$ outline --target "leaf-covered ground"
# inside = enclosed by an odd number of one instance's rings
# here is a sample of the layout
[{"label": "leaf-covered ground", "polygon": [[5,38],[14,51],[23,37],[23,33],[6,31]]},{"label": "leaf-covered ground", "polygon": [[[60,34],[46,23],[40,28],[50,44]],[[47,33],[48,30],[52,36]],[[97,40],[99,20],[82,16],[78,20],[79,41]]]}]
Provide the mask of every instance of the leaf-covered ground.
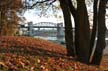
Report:
[{"label": "leaf-covered ground", "polygon": [[40,39],[36,39],[28,37],[18,37],[6,36],[8,37],[2,36],[4,37],[0,37],[0,71],[102,71],[106,70],[107,71],[108,69],[108,56],[104,56],[101,64],[100,68],[95,66],[91,66],[81,63],[77,61],[75,61],[75,59],[71,57],[67,57],[66,54],[66,50],[63,46],[56,44],[53,43],[45,40]]}]

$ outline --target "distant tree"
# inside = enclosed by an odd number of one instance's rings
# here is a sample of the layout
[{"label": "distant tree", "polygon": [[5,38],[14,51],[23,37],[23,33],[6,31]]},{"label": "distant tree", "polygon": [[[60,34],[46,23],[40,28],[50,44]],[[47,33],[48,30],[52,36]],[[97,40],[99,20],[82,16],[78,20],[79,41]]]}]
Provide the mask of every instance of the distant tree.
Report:
[{"label": "distant tree", "polygon": [[19,24],[20,17],[18,16],[18,12],[23,6],[22,1],[20,0],[0,0],[0,36],[6,36],[13,35],[16,33],[17,27],[18,22]]}]

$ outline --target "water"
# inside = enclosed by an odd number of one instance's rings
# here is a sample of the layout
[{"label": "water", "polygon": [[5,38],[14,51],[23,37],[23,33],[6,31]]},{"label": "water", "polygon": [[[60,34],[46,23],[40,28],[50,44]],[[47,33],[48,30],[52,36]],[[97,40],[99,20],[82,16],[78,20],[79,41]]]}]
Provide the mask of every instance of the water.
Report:
[{"label": "water", "polygon": [[52,42],[64,45],[65,43],[65,38],[63,37],[59,38],[55,37],[43,36],[35,36],[35,38],[40,38],[45,40],[52,41]]},{"label": "water", "polygon": [[52,37],[40,36],[35,36],[35,38],[40,38],[46,40],[57,41],[58,40],[57,37]]},{"label": "water", "polygon": [[[40,38],[46,40],[53,41],[51,42],[59,43],[63,45],[65,44],[65,39],[63,37],[61,40],[56,37],[50,37],[46,36],[48,37],[44,36],[35,36],[35,38]],[[108,38],[106,38],[106,46],[104,50],[104,54],[108,54]]]}]

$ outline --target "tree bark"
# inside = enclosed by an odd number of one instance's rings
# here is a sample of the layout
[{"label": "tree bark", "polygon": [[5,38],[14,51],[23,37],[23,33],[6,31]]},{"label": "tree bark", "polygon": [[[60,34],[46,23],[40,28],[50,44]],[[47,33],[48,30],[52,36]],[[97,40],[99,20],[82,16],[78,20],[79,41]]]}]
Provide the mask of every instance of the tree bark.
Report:
[{"label": "tree bark", "polygon": [[71,16],[70,11],[68,7],[67,2],[66,0],[58,0],[60,1],[60,5],[63,12],[64,19],[65,31],[65,39],[67,51],[67,55],[70,56],[75,56],[75,50],[73,46],[73,31],[72,27]]},{"label": "tree bark", "polygon": [[89,60],[89,56],[90,42],[90,30],[89,26],[90,28],[89,23],[87,9],[85,4],[85,0],[77,0],[77,14],[78,18],[77,16],[78,20],[78,24],[79,25],[75,26],[77,31],[76,32],[76,39],[77,37],[76,42],[77,40],[76,47],[78,45],[80,46],[76,48],[76,52],[78,57],[78,60],[84,63],[87,63],[88,65]]},{"label": "tree bark", "polygon": [[93,26],[91,32],[90,47],[90,59],[89,57],[91,63],[93,50],[94,45],[96,42],[95,41],[97,30],[97,22],[98,24],[97,19],[98,16],[97,15],[98,8],[97,10],[98,5],[98,1],[100,0],[94,0],[93,11]]},{"label": "tree bark", "polygon": [[91,63],[92,64],[96,65],[100,65],[101,60],[102,58],[103,50],[105,47],[105,34],[106,30],[105,23],[105,17],[106,9],[105,11],[107,0],[100,0],[99,6],[98,17],[98,32],[97,39],[98,37],[97,41],[96,48],[93,59]]},{"label": "tree bark", "polygon": [[77,11],[73,5],[72,2],[72,0],[68,0],[68,5],[71,13],[74,19],[75,28],[74,35],[75,33],[74,38],[75,38],[74,42],[75,52],[76,58],[77,56],[76,52],[78,47],[79,47],[78,42],[78,32],[77,34],[78,30],[78,26],[77,28],[78,24],[78,20]]},{"label": "tree bark", "polygon": [[89,49],[90,45],[89,47],[90,41],[90,35],[89,22],[88,18],[87,9],[85,4],[85,0],[77,0],[77,5],[78,3],[77,7],[78,6],[76,10],[72,4],[72,1],[70,0],[68,0],[68,5],[70,9],[70,11],[72,14],[74,18],[75,24],[75,45],[76,51],[77,59],[82,62],[87,63],[89,62]]}]

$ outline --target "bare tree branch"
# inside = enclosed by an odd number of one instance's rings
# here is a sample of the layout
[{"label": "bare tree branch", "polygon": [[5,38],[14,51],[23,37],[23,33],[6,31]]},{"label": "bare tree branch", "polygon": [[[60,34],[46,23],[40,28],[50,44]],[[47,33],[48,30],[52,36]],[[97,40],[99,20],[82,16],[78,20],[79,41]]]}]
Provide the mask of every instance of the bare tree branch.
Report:
[{"label": "bare tree branch", "polygon": [[[50,5],[55,2],[56,0],[44,0],[44,1],[38,1],[33,4],[30,6],[29,3],[27,3],[27,1],[25,1],[25,4],[26,6],[24,8],[26,8],[26,9],[33,9],[33,7],[35,7],[37,4],[39,4],[39,3],[45,3],[51,1],[50,3],[46,5]],[[28,5],[28,6],[27,5]]]}]

